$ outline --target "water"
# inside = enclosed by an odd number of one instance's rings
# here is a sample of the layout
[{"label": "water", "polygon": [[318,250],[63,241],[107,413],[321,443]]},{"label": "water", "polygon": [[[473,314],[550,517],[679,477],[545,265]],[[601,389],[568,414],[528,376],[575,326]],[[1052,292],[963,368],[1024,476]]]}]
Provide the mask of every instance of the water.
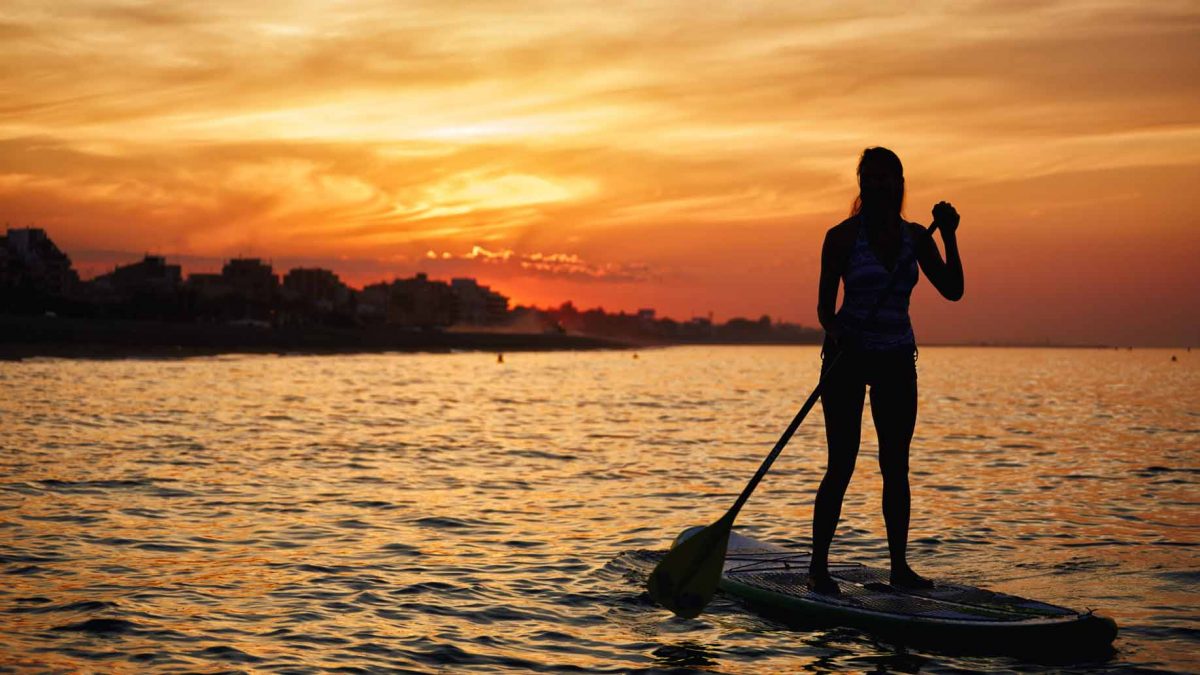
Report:
[{"label": "water", "polygon": [[[910,559],[921,572],[1111,615],[1121,626],[1114,657],[1104,662],[1049,665],[897,648],[854,630],[793,631],[720,596],[698,620],[679,620],[651,604],[642,588],[647,570],[678,530],[719,517],[769,450],[818,377],[815,347],[690,347],[640,352],[508,354],[503,365],[487,354],[302,357],[240,356],[183,360],[38,361],[0,365],[0,664],[26,670],[179,671],[565,670],[609,672],[699,669],[725,673],[817,670],[963,672],[1159,669],[1200,672],[1199,548],[1200,353],[1158,351],[924,348],[920,356],[921,409],[912,462],[915,500]],[[752,535],[803,545],[825,455],[819,407],[751,500],[738,525]],[[887,564],[872,432],[868,432],[835,544],[834,559]]]}]

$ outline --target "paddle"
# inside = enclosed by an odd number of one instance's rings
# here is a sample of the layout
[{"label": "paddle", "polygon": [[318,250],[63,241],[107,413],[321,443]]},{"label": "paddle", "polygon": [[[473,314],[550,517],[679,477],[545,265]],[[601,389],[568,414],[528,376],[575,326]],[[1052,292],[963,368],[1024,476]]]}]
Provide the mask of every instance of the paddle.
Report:
[{"label": "paddle", "polygon": [[701,613],[714,594],[720,579],[729,538],[734,521],[741,509],[814,405],[830,372],[835,368],[841,356],[841,352],[835,355],[814,389],[772,450],[731,508],[720,519],[672,548],[658,564],[648,579],[648,591],[654,600],[681,617],[693,618]]},{"label": "paddle", "polygon": [[[817,401],[830,373],[834,371],[843,353],[839,350],[822,374],[817,385],[771,451],[730,509],[718,520],[672,548],[654,569],[647,582],[648,591],[654,600],[683,618],[693,618],[699,615],[715,593],[720,579],[732,526],[739,512]],[[894,284],[902,261],[897,260],[888,283],[867,316],[865,324],[871,321]],[[936,221],[926,231],[930,237],[937,226]]]}]

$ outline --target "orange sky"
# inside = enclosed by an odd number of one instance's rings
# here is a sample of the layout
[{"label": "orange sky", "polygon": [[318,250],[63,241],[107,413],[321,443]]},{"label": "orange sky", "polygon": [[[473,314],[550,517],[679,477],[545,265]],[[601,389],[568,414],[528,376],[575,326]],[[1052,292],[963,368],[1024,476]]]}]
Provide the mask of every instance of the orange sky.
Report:
[{"label": "orange sky", "polygon": [[666,315],[772,316],[815,326],[817,256],[824,231],[843,218],[855,194],[854,165],[863,146],[888,145],[906,162],[909,219],[927,223],[932,203],[949,199],[964,215],[960,235],[967,275],[966,297],[957,305],[940,301],[923,282],[913,302],[920,341],[1039,341],[1200,345],[1200,188],[1200,6],[1193,2],[943,2],[888,15],[871,2],[426,2],[156,3],[7,0],[0,28],[0,221],[44,227],[86,273],[154,251],[201,271],[237,254],[269,257],[282,269],[298,264],[328,266],[355,285],[425,271],[435,278],[470,274],[523,302],[654,309]]}]

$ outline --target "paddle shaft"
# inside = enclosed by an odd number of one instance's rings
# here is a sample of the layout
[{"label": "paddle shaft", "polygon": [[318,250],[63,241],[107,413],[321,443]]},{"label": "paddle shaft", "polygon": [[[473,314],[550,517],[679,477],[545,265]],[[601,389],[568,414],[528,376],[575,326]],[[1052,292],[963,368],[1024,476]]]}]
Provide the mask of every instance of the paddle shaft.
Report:
[{"label": "paddle shaft", "polygon": [[782,451],[819,398],[824,384],[842,356],[843,352],[839,351],[833,358],[810,395],[793,419],[770,453],[763,462],[729,511],[726,516],[731,520],[735,518]]},{"label": "paddle shaft", "polygon": [[[721,520],[729,520],[730,525],[775,461],[817,401],[825,384],[844,353],[844,350],[839,350],[821,376],[815,388],[764,461],[731,508]],[[885,288],[880,294],[864,322],[869,323],[873,319],[894,285],[903,261],[898,259]],[[928,235],[932,235],[937,226],[936,220],[927,230]]]}]

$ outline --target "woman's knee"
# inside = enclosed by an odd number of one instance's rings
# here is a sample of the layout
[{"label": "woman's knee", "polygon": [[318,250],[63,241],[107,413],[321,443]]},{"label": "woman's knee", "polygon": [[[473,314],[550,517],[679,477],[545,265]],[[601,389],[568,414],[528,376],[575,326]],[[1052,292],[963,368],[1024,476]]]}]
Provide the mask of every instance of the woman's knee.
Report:
[{"label": "woman's knee", "polygon": [[907,453],[902,457],[890,457],[886,456],[881,452],[879,464],[884,482],[885,489],[891,484],[908,483],[909,465]]},{"label": "woman's knee", "polygon": [[824,478],[823,483],[827,483],[832,487],[838,487],[843,491],[851,480],[855,467],[855,462],[853,458],[839,458],[837,459],[831,459],[827,466]]}]

